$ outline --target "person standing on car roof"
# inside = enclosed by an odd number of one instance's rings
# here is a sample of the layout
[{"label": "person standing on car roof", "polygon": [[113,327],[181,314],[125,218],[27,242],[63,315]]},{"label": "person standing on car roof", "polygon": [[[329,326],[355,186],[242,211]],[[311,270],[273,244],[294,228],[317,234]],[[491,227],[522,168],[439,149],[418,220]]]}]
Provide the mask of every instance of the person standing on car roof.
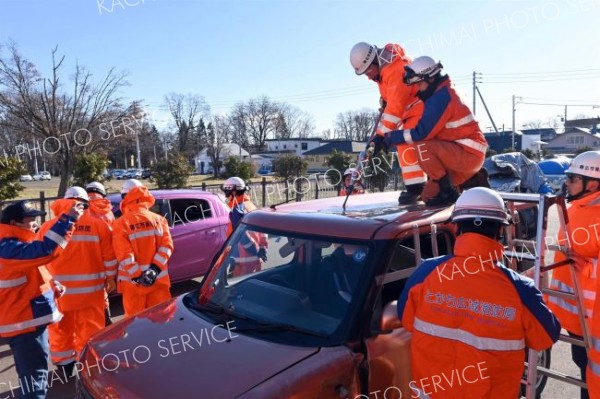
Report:
[{"label": "person standing on car roof", "polygon": [[[411,343],[412,392],[432,399],[497,398],[515,398],[519,396],[520,382],[523,374],[526,347],[541,350],[549,348],[558,339],[561,327],[559,322],[543,301],[541,292],[535,287],[533,281],[502,265],[503,245],[498,241],[504,225],[508,224],[509,217],[502,199],[498,193],[488,188],[478,187],[465,191],[458,199],[451,217],[457,228],[458,234],[452,255],[429,259],[421,264],[408,280],[398,302],[398,315],[404,328],[413,333]],[[457,372],[474,383],[453,384],[447,380],[431,387],[432,376],[453,375]]]},{"label": "person standing on car roof", "polygon": [[[112,224],[115,219],[115,217],[112,211],[112,203],[106,198],[107,194],[104,185],[95,181],[90,183],[85,187],[89,197],[89,214],[105,222],[112,231]],[[105,326],[112,324],[110,310],[110,304],[108,294],[116,289],[115,279],[116,281],[116,269],[114,270],[107,271],[107,277],[112,279],[106,281],[114,285],[107,286],[105,293]]]},{"label": "person standing on car roof", "polygon": [[126,316],[130,316],[170,298],[170,280],[168,274],[168,262],[172,254],[174,247],[167,220],[162,216],[151,212],[150,208],[154,205],[155,199],[145,186],[135,178],[124,181],[121,192],[122,200],[120,207],[123,215],[113,223],[113,244],[116,256],[119,263],[118,274],[118,290],[123,296],[123,304]]},{"label": "person standing on car roof", "polygon": [[[352,47],[350,54],[350,62],[357,75],[365,75],[371,80],[378,84],[380,95],[380,106],[381,116],[376,127],[375,146],[375,156],[380,150],[384,134],[393,130],[414,127],[421,116],[423,109],[423,104],[416,96],[418,88],[406,85],[403,80],[405,73],[404,67],[410,63],[411,59],[399,44],[388,44],[381,48],[361,41]],[[427,177],[419,164],[417,149],[410,143],[402,143],[397,145],[397,152],[406,191],[402,192],[399,198],[399,205],[413,204],[418,201],[423,190]]]},{"label": "person standing on car roof", "polygon": [[[268,240],[266,234],[251,231],[247,231],[244,238],[240,240],[237,251],[233,257],[235,261],[235,267],[233,273],[236,276],[253,272],[260,270],[262,263],[267,261],[267,254]],[[236,177],[230,177],[223,183],[222,190],[226,197],[230,211],[229,218],[230,220],[227,231],[227,237],[231,235],[246,214],[256,209],[247,193],[248,188],[243,179]]]},{"label": "person standing on car roof", "polygon": [[[66,288],[66,292],[58,301],[59,307],[64,315],[61,321],[49,326],[50,352],[52,362],[61,368],[67,378],[71,376],[80,353],[90,336],[101,330],[105,325],[104,308],[105,310],[104,295],[106,287],[115,287],[114,281],[117,264],[112,246],[111,230],[104,222],[90,215],[88,209],[89,197],[83,188],[75,186],[67,189],[63,199],[56,200],[51,205],[51,209],[56,216],[65,213],[77,202],[84,203],[86,209],[75,227],[70,244],[59,258],[49,263],[47,267],[54,279],[62,283]],[[45,222],[38,233],[44,235],[54,224],[57,218]]]},{"label": "person standing on car roof", "polygon": [[[580,398],[600,398],[600,340],[600,326],[592,316],[599,311],[595,300],[597,293],[597,269],[600,250],[600,151],[587,151],[574,158],[570,166],[565,172],[567,176],[566,185],[566,198],[570,205],[568,209],[568,229],[570,237],[563,230],[559,231],[558,242],[561,246],[567,244],[570,248],[569,254],[558,254],[556,261],[569,257],[575,261],[576,276],[578,285],[583,294],[586,321],[591,326],[592,338],[592,347],[587,354],[585,348],[575,345],[571,347],[572,360],[580,368],[582,380],[588,382],[588,391],[581,389]],[[575,302],[564,298],[549,297],[549,305],[559,318],[563,326],[569,334],[578,338],[584,336]],[[569,267],[563,267],[553,270],[550,282],[550,288],[571,293],[575,292]]]},{"label": "person standing on car roof", "polygon": [[353,174],[358,173],[355,168],[348,168],[344,173],[343,178],[342,187],[339,193],[339,196],[345,196],[348,194],[348,190],[352,189],[351,195],[361,194],[365,194],[365,190],[362,184],[362,179],[359,173],[352,187],[352,178]]},{"label": "person standing on car roof", "polygon": [[406,72],[403,79],[406,84],[418,88],[418,96],[424,103],[423,114],[416,126],[392,131],[385,134],[386,145],[409,143],[418,143],[419,155],[418,162],[429,178],[423,192],[423,198],[427,206],[440,206],[453,204],[460,195],[456,187],[476,177],[483,165],[488,145],[478,124],[467,105],[463,103],[455,91],[448,76],[441,74],[442,64],[427,56],[417,58],[405,67]]},{"label": "person standing on car roof", "polygon": [[65,287],[54,281],[44,265],[60,257],[70,240],[73,227],[84,211],[79,203],[73,204],[53,222],[44,235],[36,241],[36,232],[39,228],[36,218],[47,213],[34,209],[28,201],[19,201],[3,209],[0,221],[0,336],[6,340],[13,355],[22,395],[19,397],[45,399],[48,385],[48,360],[49,354],[47,325],[59,321],[62,317],[55,300],[64,293]]}]

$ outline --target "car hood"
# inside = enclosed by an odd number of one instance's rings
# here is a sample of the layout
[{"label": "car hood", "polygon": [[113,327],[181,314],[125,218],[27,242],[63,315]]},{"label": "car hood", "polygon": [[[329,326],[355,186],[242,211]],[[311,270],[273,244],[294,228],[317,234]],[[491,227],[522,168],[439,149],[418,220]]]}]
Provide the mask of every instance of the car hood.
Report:
[{"label": "car hood", "polygon": [[86,388],[95,397],[143,398],[186,397],[198,396],[210,398],[235,398],[276,374],[318,352],[319,348],[296,347],[283,345],[257,339],[235,331],[235,321],[219,327],[194,314],[185,307],[180,296],[130,318],[122,320],[97,334],[89,342],[81,363],[88,365],[88,369],[79,373]]}]

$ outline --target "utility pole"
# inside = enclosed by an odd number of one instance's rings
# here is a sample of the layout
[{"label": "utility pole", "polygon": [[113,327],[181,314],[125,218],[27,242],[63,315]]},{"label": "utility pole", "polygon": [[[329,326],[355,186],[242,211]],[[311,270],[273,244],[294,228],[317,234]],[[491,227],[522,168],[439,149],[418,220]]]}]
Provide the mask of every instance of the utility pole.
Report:
[{"label": "utility pole", "polygon": [[[141,153],[140,149],[139,136],[141,129],[136,129],[136,135],[135,133],[136,139],[136,148],[137,168],[141,170]],[[133,102],[133,109],[134,119],[136,118],[137,114],[137,102]]]},{"label": "utility pole", "polygon": [[522,97],[518,97],[514,95],[512,95],[512,146],[511,146],[513,151],[517,150],[516,149],[515,140],[515,128],[516,130],[515,124],[515,120],[516,104],[517,104],[516,100],[522,100]]},{"label": "utility pole", "polygon": [[472,109],[473,115],[476,115],[476,99],[477,83],[481,83],[478,79],[481,75],[481,73],[473,71],[473,78],[472,82],[473,86],[473,95],[472,93],[473,101],[473,105]]},{"label": "utility pole", "polygon": [[566,133],[567,127],[567,107],[569,106],[565,105],[564,120],[564,133]]}]

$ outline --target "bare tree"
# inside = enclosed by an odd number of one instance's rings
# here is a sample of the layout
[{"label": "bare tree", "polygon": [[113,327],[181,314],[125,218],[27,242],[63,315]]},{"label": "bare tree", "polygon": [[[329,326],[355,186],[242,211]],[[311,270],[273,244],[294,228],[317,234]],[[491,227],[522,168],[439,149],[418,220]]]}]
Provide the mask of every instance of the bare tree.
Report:
[{"label": "bare tree", "polygon": [[168,108],[176,127],[177,142],[176,144],[179,152],[186,155],[190,159],[197,154],[200,149],[200,145],[201,139],[197,133],[196,130],[199,125],[202,118],[206,118],[210,114],[210,109],[203,96],[190,94],[186,95],[175,93],[171,93],[165,96],[165,103]]},{"label": "bare tree", "polygon": [[230,118],[219,115],[214,115],[206,130],[206,134],[202,144],[207,150],[207,154],[211,159],[214,176],[217,177],[222,163],[224,145],[229,142],[233,131],[233,127]]},{"label": "bare tree", "polygon": [[286,103],[280,103],[278,106],[278,112],[275,129],[276,137],[281,139],[294,138],[305,138],[311,136],[315,129],[314,122],[312,116],[296,107],[293,106]]},{"label": "bare tree", "polygon": [[274,136],[275,132],[276,120],[278,113],[278,104],[269,99],[267,96],[262,96],[250,100],[246,103],[237,104],[234,109],[239,121],[235,124],[243,122],[244,126],[244,130],[247,134],[252,144],[260,149],[264,148],[265,142],[269,135]]},{"label": "bare tree", "polygon": [[85,150],[93,141],[101,140],[100,135],[91,132],[97,132],[102,124],[120,118],[125,115],[117,95],[119,89],[127,84],[125,73],[116,73],[112,68],[98,84],[92,83],[92,74],[78,63],[71,77],[72,85],[70,89],[63,91],[62,76],[62,68],[65,57],[57,57],[57,48],[52,49],[52,74],[46,78],[42,76],[33,63],[22,57],[14,43],[7,43],[8,55],[0,57],[0,113],[5,116],[2,120],[6,128],[17,134],[41,140],[32,143],[34,153],[43,151],[55,154],[59,160],[61,180],[58,194],[62,195],[66,190],[73,168],[74,155]]},{"label": "bare tree", "polygon": [[522,128],[531,129],[541,129],[543,124],[541,120],[536,120],[534,121],[530,121],[522,125],[524,127]]},{"label": "bare tree", "polygon": [[247,125],[246,124],[246,107],[244,103],[239,103],[234,106],[229,115],[230,123],[232,127],[231,138],[231,142],[237,144],[243,148],[248,149],[250,144]]},{"label": "bare tree", "polygon": [[360,111],[347,111],[344,113],[338,113],[336,120],[335,133],[336,137],[347,140],[358,141],[365,141],[369,138],[373,128],[377,120],[378,113],[374,111],[366,110]]}]

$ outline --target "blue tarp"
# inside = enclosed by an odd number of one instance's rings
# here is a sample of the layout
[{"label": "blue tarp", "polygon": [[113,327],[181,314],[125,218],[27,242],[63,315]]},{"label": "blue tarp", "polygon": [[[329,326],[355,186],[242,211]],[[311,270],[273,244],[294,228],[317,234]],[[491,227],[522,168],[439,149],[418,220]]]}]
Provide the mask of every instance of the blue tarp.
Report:
[{"label": "blue tarp", "polygon": [[564,174],[566,169],[569,167],[571,160],[567,158],[558,158],[552,159],[544,160],[538,163],[538,165],[545,175],[551,174],[554,175],[560,174]]}]

